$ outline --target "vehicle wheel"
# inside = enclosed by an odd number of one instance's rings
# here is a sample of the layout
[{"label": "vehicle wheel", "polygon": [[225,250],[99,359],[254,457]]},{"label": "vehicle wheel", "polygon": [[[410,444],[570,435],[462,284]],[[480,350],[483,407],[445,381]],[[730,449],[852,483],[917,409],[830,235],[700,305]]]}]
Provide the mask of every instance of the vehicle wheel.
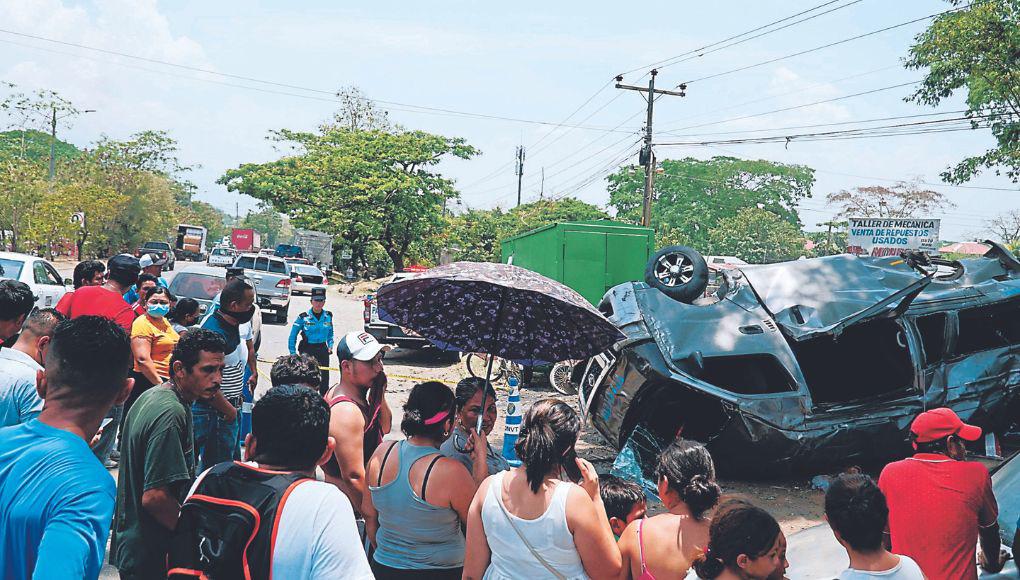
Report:
[{"label": "vehicle wheel", "polygon": [[[471,353],[466,356],[465,362],[468,372],[473,378],[486,378],[487,367],[489,360],[489,355],[482,353]],[[498,364],[494,361],[493,366],[493,373],[490,377],[490,383],[495,383],[502,380],[505,370],[504,365]]]},{"label": "vehicle wheel", "polygon": [[570,379],[575,365],[569,361],[565,361],[554,364],[549,374],[549,381],[551,386],[558,392],[564,395],[572,395],[576,394],[576,390]]},{"label": "vehicle wheel", "polygon": [[658,251],[648,262],[645,271],[645,282],[677,301],[689,303],[703,294],[708,284],[708,270],[706,262],[699,252],[687,246],[669,246]]}]

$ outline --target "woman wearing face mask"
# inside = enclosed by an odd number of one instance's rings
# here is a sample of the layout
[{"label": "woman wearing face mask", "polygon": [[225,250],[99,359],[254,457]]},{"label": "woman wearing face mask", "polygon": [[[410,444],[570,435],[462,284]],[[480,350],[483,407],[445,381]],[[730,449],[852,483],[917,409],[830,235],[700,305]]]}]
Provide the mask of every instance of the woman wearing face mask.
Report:
[{"label": "woman wearing face mask", "polygon": [[[456,418],[454,429],[450,437],[442,445],[440,450],[445,456],[458,460],[470,471],[475,479],[479,483],[490,475],[510,469],[506,459],[489,445],[487,439],[493,428],[497,417],[496,396],[492,385],[480,378],[470,377],[458,382],[455,394]],[[486,406],[482,424],[482,433],[486,448],[486,452],[484,456],[473,453],[475,439],[472,435],[476,428],[478,419],[482,412],[482,401],[484,397]],[[475,465],[475,456],[479,457],[479,465]]]},{"label": "woman wearing face mask", "polygon": [[709,580],[717,578],[721,580],[764,580],[780,577],[789,565],[785,558],[785,538],[776,520],[767,512],[743,500],[734,500],[721,505],[712,519],[707,549],[694,563],[693,568],[699,578]]},{"label": "woman wearing face mask", "polygon": [[[564,402],[546,398],[535,403],[525,414],[515,449],[523,465],[489,477],[481,485],[472,502],[469,513],[464,580],[512,580],[520,578],[555,578],[561,580],[616,579],[622,568],[621,556],[613,535],[599,491],[598,476],[592,464],[575,456],[574,450],[581,424],[576,412]],[[580,470],[580,485],[563,480],[561,474]]]},{"label": "woman wearing face mask", "polygon": [[131,405],[145,391],[166,381],[169,376],[169,364],[172,352],[179,339],[179,335],[166,317],[169,312],[172,296],[168,290],[160,286],[155,286],[146,290],[141,302],[145,307],[145,314],[137,318],[132,325],[131,342],[134,365],[131,375],[135,382],[130,396],[124,404],[125,417]]},{"label": "woman wearing face mask", "polygon": [[181,337],[193,327],[198,324],[200,315],[200,306],[198,302],[191,298],[185,297],[177,301],[173,306],[167,318],[170,322],[172,327]]}]

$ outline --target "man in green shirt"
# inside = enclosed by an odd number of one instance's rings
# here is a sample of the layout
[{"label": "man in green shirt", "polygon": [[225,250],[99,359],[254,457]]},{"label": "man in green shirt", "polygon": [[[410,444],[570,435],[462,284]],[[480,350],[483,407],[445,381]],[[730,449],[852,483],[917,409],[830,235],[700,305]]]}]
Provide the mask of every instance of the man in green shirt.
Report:
[{"label": "man in green shirt", "polygon": [[119,569],[122,580],[166,578],[166,549],[179,515],[180,507],[195,476],[195,464],[191,404],[197,400],[210,400],[220,388],[226,344],[220,335],[206,330],[196,330],[186,334],[176,345],[170,361],[171,379],[166,383],[143,393],[131,408],[125,420],[121,437],[121,460],[109,561]]}]

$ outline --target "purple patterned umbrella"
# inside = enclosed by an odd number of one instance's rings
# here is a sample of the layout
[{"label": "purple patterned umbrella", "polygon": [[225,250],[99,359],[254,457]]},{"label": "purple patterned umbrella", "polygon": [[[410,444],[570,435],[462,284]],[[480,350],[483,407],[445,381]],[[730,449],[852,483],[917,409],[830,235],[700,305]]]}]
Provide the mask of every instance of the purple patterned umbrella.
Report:
[{"label": "purple patterned umbrella", "polygon": [[380,318],[420,334],[442,349],[488,353],[525,366],[588,358],[602,352],[625,336],[579,294],[564,285],[529,270],[505,264],[458,262],[434,268],[412,277],[385,285],[376,293]]}]

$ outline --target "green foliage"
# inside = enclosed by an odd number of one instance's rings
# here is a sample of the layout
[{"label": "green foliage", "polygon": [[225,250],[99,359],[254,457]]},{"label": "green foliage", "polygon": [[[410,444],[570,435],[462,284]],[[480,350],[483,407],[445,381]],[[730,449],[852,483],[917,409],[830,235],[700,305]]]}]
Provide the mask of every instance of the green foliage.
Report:
[{"label": "green foliage", "polygon": [[499,262],[501,253],[500,242],[506,238],[556,222],[597,220],[609,218],[606,212],[595,206],[573,198],[564,198],[555,200],[542,200],[516,207],[507,212],[499,208],[491,210],[469,210],[448,220],[449,225],[445,239],[447,246],[455,249],[454,257],[458,260]]},{"label": "green foliage", "polygon": [[[656,198],[652,210],[652,226],[656,229],[660,244],[681,243],[703,250],[711,247],[710,233],[724,219],[734,217],[744,209],[755,208],[770,212],[798,231],[801,225],[796,206],[800,200],[810,197],[815,171],[805,166],[784,164],[763,160],[750,160],[718,156],[708,160],[689,158],[661,161],[655,183]],[[608,177],[610,198],[609,205],[617,210],[617,219],[640,224],[644,186],[644,175],[640,168],[629,165]]]},{"label": "green foliage", "polygon": [[208,231],[207,236],[209,246],[213,245],[230,231],[226,224],[226,213],[208,203],[199,201],[191,201],[190,207],[187,216],[182,216],[183,223],[188,223],[205,227]]},{"label": "green foliage", "polygon": [[1003,170],[1013,182],[1020,181],[1020,0],[985,0],[966,4],[961,0],[949,0],[959,10],[938,16],[925,31],[917,36],[906,61],[907,68],[928,70],[917,91],[907,99],[935,107],[959,90],[966,88],[967,116],[971,118],[973,128],[989,127],[998,145],[982,154],[966,158],[942,174],[944,180],[954,183],[962,183],[977,175],[982,168],[992,168],[998,173]]},{"label": "green foliage", "polygon": [[709,246],[711,255],[726,255],[735,256],[753,264],[770,263],[795,259],[805,254],[804,244],[805,240],[800,230],[786,219],[767,210],[752,207],[740,210],[736,215],[721,219],[709,232]]},{"label": "green foliage", "polygon": [[270,163],[245,164],[224,174],[218,181],[230,190],[250,195],[289,215],[295,226],[328,233],[344,240],[352,249],[356,263],[367,265],[367,249],[371,242],[379,243],[399,271],[415,245],[437,234],[443,226],[443,209],[447,201],[458,197],[452,182],[433,170],[441,160],[453,157],[467,160],[478,152],[461,138],[449,138],[420,131],[352,130],[325,125],[319,133],[303,133],[286,130],[273,132],[271,138],[291,147],[295,153]]},{"label": "green foliage", "polygon": [[[48,162],[50,151],[51,135],[35,130],[14,130],[0,133],[0,159],[5,159],[13,157],[18,157],[38,162]],[[54,145],[55,157],[58,163],[66,160],[70,160],[81,154],[80,150],[72,144],[57,139]]]},{"label": "green foliage", "polygon": [[178,157],[179,146],[177,142],[168,132],[159,130],[147,130],[132,135],[125,141],[112,140],[105,136],[101,137],[95,146],[94,157],[103,165],[141,172],[145,172],[166,178],[176,203],[183,205],[189,204],[196,187],[192,182],[185,180],[182,176],[195,168],[184,164]]},{"label": "green foliage", "polygon": [[25,232],[36,209],[42,201],[46,186],[46,171],[44,165],[25,159],[16,157],[0,159],[0,248],[8,247],[15,252],[23,250]]}]

